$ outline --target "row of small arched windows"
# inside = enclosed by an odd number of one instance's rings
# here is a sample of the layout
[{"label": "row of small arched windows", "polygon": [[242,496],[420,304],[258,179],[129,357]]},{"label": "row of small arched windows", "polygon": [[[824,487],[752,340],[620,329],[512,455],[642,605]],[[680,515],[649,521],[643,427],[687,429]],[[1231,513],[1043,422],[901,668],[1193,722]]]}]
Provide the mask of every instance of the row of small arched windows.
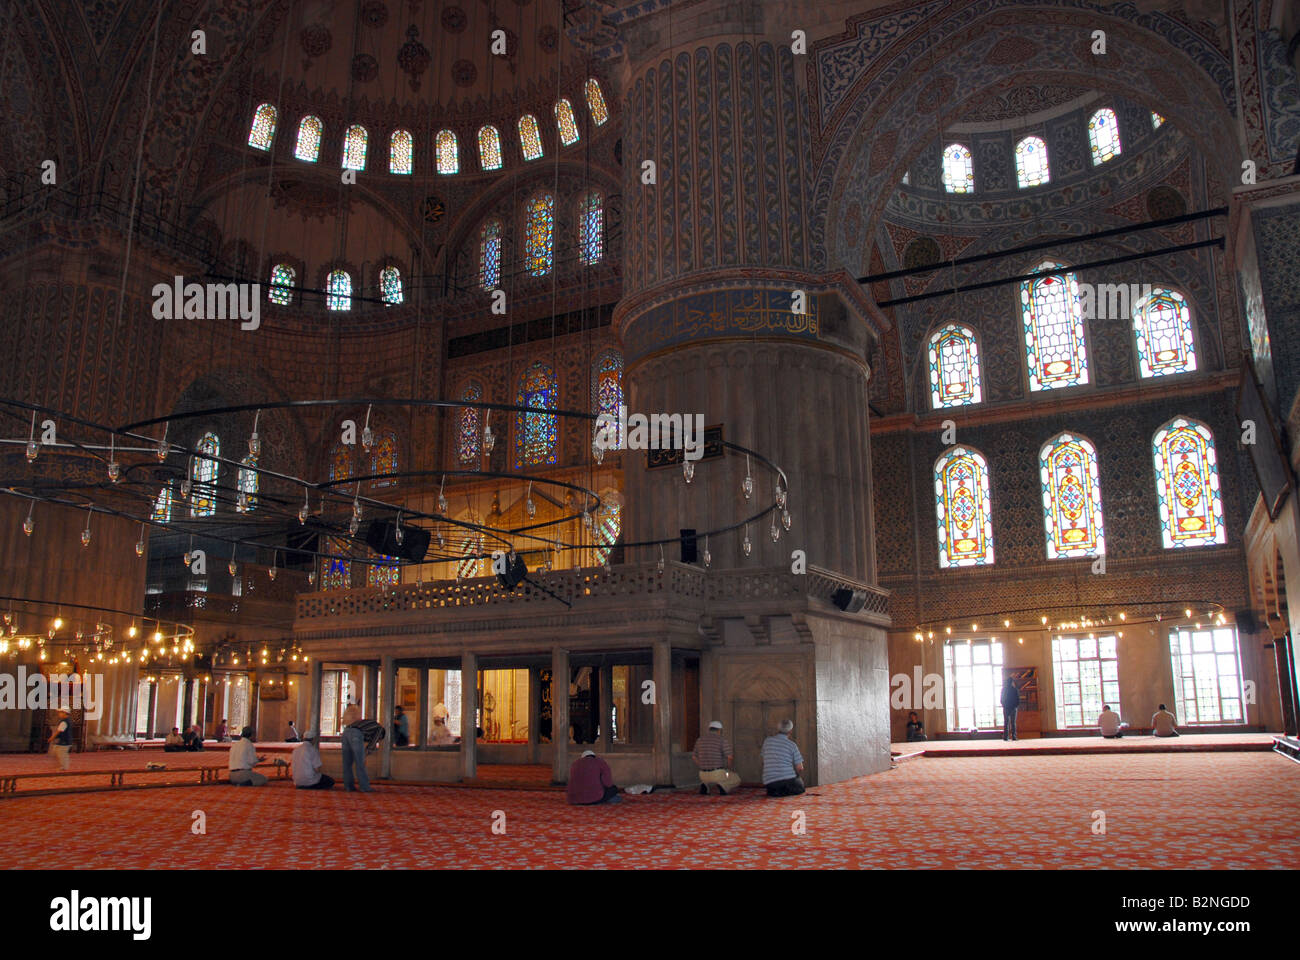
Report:
[{"label": "row of small arched windows", "polygon": [[[1214,439],[1208,425],[1185,417],[1176,417],[1157,430],[1152,441],[1159,519],[1165,549],[1225,544],[1224,516]],[[1040,450],[1039,463],[1047,558],[1098,557],[1105,554],[1104,519],[1096,449],[1088,439],[1064,431],[1047,442]],[[994,561],[993,529],[988,464],[983,455],[972,447],[954,446],[939,457],[933,468],[940,568],[992,565]]]},{"label": "row of small arched windows", "polygon": [[[1089,380],[1088,351],[1083,322],[1105,314],[1110,305],[1129,301],[1129,286],[1098,284],[1090,287],[1087,305],[1081,296],[1075,274],[1068,272],[1021,282],[1020,291],[1023,336],[1031,392],[1087,384]],[[1196,371],[1197,361],[1191,314],[1184,297],[1173,289],[1143,289],[1130,310],[1141,378],[1148,378]],[[960,323],[948,323],[932,333],[927,344],[932,408],[937,409],[983,402],[979,348],[974,331]],[[1040,265],[1035,272],[1058,268],[1064,265],[1050,262]]]},{"label": "row of small arched windows", "polygon": [[[318,162],[324,130],[324,123],[316,115],[306,115],[299,122],[294,150],[296,159],[311,163]],[[412,175],[415,165],[415,138],[409,130],[397,129],[389,135],[389,174]],[[434,138],[435,168],[439,174],[452,175],[461,172],[460,141],[455,131],[443,128]],[[359,171],[366,170],[369,133],[363,125],[353,124],[345,131],[341,161],[342,168]],[[272,103],[261,103],[255,112],[248,140],[249,147],[265,151],[271,150],[279,113]],[[499,170],[503,165],[502,138],[497,126],[488,124],[478,128],[477,137],[479,167],[485,172]],[[516,123],[520,149],[525,162],[542,158],[544,149],[537,118],[532,114],[523,114]],[[569,147],[581,138],[572,101],[562,97],[553,108],[560,144]],[[583,86],[591,122],[596,126],[603,125],[609,118],[602,91],[596,78],[589,78]]]}]

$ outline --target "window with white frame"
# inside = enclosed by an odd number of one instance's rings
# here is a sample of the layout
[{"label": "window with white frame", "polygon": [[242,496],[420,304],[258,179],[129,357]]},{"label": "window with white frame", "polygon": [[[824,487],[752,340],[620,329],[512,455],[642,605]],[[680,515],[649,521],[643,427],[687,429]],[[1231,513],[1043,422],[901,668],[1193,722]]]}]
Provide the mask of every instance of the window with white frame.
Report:
[{"label": "window with white frame", "polygon": [[1085,636],[1055,636],[1052,641],[1057,727],[1062,728],[1095,726],[1104,704],[1122,716],[1118,675],[1117,636],[1110,634],[1090,634]]},{"label": "window with white frame", "polygon": [[1238,640],[1234,626],[1208,628],[1181,628],[1170,633],[1170,648],[1177,721],[1184,724],[1241,723],[1245,721]]},{"label": "window with white frame", "polygon": [[947,715],[947,726],[950,731],[977,729],[997,729],[1003,725],[1003,713],[1000,700],[1002,682],[1003,644],[997,640],[950,641],[944,647]]}]

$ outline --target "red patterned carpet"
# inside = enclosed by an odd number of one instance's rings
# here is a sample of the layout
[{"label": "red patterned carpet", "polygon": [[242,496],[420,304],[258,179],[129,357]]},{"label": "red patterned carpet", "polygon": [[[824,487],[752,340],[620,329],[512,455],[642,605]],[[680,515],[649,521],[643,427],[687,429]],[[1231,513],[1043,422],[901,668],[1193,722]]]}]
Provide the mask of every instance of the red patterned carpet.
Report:
[{"label": "red patterned carpet", "polygon": [[[911,759],[890,772],[816,789],[802,797],[771,801],[753,789],[724,798],[678,793],[628,797],[618,806],[571,808],[559,792],[379,785],[373,794],[295,791],[285,782],[258,789],[215,786],[22,797],[0,800],[0,867],[162,868],[646,868],[985,868],[1293,868],[1300,860],[1300,765],[1272,753],[1242,752]],[[191,833],[194,811],[206,814],[206,836]],[[1096,810],[1106,814],[1106,835],[1093,835]],[[492,834],[494,811],[504,812],[506,833]],[[807,834],[796,836],[790,827],[801,811]]]}]

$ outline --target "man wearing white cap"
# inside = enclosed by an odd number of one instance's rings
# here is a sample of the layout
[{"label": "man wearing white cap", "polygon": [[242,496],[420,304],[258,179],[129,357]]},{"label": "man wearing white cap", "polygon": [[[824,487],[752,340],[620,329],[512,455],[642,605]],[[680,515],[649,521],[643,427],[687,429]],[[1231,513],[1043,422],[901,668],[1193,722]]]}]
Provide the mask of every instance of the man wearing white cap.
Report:
[{"label": "man wearing white cap", "polygon": [[622,802],[618,787],[614,784],[611,771],[607,763],[590,750],[586,750],[570,767],[566,793],[568,803],[578,805],[591,805],[609,802],[614,803]]},{"label": "man wearing white cap", "polygon": [[798,775],[804,769],[804,760],[798,748],[789,735],[793,730],[793,721],[785,720],[780,724],[778,733],[765,739],[761,749],[763,764],[763,781],[769,797],[782,797],[805,793],[804,783]]},{"label": "man wearing white cap", "polygon": [[293,751],[291,758],[292,775],[296,789],[326,790],[332,788],[335,781],[330,776],[323,774],[321,756],[319,752],[317,731],[313,729],[308,731],[303,737],[301,742]]},{"label": "man wearing white cap", "polygon": [[741,784],[741,778],[732,768],[734,761],[734,753],[731,743],[722,733],[723,725],[721,721],[715,720],[710,722],[707,732],[697,739],[692,757],[700,771],[701,788],[699,792],[706,796],[710,791],[710,785],[717,784],[720,794],[729,794]]}]

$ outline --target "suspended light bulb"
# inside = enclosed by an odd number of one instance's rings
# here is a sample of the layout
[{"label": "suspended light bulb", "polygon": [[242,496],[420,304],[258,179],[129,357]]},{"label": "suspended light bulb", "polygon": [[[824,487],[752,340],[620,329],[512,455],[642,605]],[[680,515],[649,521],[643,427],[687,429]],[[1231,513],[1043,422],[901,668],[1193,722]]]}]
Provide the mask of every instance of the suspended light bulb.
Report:
[{"label": "suspended light bulb", "polygon": [[692,482],[695,472],[695,466],[693,461],[684,459],[683,462],[683,475],[686,483],[689,484]]},{"label": "suspended light bulb", "polygon": [[349,522],[349,532],[351,536],[356,536],[358,532],[360,524],[359,520],[355,514]]},{"label": "suspended light bulb", "polygon": [[744,496],[747,501],[751,499],[754,491],[754,482],[752,477],[748,472],[742,484],[742,491]]},{"label": "suspended light bulb", "polygon": [[135,545],[135,552],[138,557],[143,557],[145,550],[144,533],[143,524],[140,536]]},{"label": "suspended light bulb", "polygon": [[528,487],[526,497],[526,512],[529,519],[535,518],[536,512],[536,506],[531,496],[531,492],[533,484],[530,480]]},{"label": "suspended light bulb", "polygon": [[593,529],[594,523],[592,515],[584,508],[582,516],[582,521],[585,528],[589,531]]},{"label": "suspended light bulb", "polygon": [[235,576],[237,569],[237,565],[234,559],[231,559],[228,564],[228,570],[231,576]]},{"label": "suspended light bulb", "polygon": [[310,572],[308,577],[309,585],[314,585],[317,579],[317,575],[315,571]]},{"label": "suspended light bulb", "polygon": [[34,499],[29,506],[29,512],[22,525],[23,535],[30,537],[34,530],[34,522],[32,514],[34,509]]},{"label": "suspended light bulb", "polygon": [[305,491],[305,499],[297,514],[300,525],[304,524],[308,516],[310,508],[309,491]]},{"label": "suspended light bulb", "polygon": [[363,508],[358,499],[354,496],[354,501],[352,507],[353,518],[359,521],[362,517],[363,513]]},{"label": "suspended light bulb", "polygon": [[593,458],[597,465],[603,464],[605,453],[604,445],[598,440],[593,440],[592,449]]},{"label": "suspended light bulb", "polygon": [[787,503],[787,491],[778,485],[776,489],[776,503],[778,507],[784,509]]},{"label": "suspended light bulb", "polygon": [[180,486],[180,492],[182,500],[188,500],[192,491],[192,480],[188,475],[182,482]]},{"label": "suspended light bulb", "polygon": [[26,459],[30,463],[34,461],[38,455],[40,443],[34,439],[27,441],[25,452]]},{"label": "suspended light bulb", "polygon": [[791,530],[792,520],[791,513],[787,510],[782,510],[781,523],[784,529],[787,531]]},{"label": "suspended light bulb", "polygon": [[395,542],[400,546],[404,540],[404,532],[400,522],[400,513],[394,531]]},{"label": "suspended light bulb", "polygon": [[483,440],[483,448],[485,453],[490,454],[494,447],[495,441],[495,437],[491,429],[489,424],[485,421]]},{"label": "suspended light bulb", "polygon": [[88,546],[91,541],[91,535],[90,522],[93,511],[93,507],[88,507],[88,513],[86,525],[82,532],[80,537],[82,546],[84,547]]},{"label": "suspended light bulb", "polygon": [[192,551],[188,551],[183,554],[182,560],[184,565],[187,569],[191,566],[192,558]]},{"label": "suspended light bulb", "polygon": [[162,634],[160,630],[156,630],[153,636],[153,641],[156,643],[161,643],[163,638]]},{"label": "suspended light bulb", "polygon": [[770,528],[770,534],[772,542],[778,542],[780,538],[780,530],[774,518]]},{"label": "suspended light bulb", "polygon": [[665,568],[665,560],[662,543],[661,543],[659,558],[657,562],[657,569],[661,574]]},{"label": "suspended light bulb", "polygon": [[248,448],[251,457],[256,458],[260,457],[262,447],[260,438],[256,430],[250,436],[248,442]]},{"label": "suspended light bulb", "polygon": [[170,452],[169,445],[166,439],[166,430],[165,428],[163,437],[158,441],[155,449],[156,457],[160,463],[165,462]]},{"label": "suspended light bulb", "polygon": [[133,621],[132,624],[128,629],[127,634],[129,638],[135,638],[137,634],[137,628]]},{"label": "suspended light bulb", "polygon": [[752,543],[748,531],[748,526],[746,526],[745,531],[744,538],[742,542],[742,546],[743,552],[746,557],[750,556],[752,552]]},{"label": "suspended light bulb", "polygon": [[107,466],[107,470],[108,476],[111,482],[116,483],[120,479],[121,473],[121,468],[119,463],[115,461],[110,461]]},{"label": "suspended light bulb", "polygon": [[436,536],[437,545],[441,550],[445,545],[445,541],[442,533],[440,529]]},{"label": "suspended light bulb", "polygon": [[706,535],[705,544],[702,556],[703,562],[706,568],[710,566],[711,562],[711,554],[708,548],[708,538]]}]

